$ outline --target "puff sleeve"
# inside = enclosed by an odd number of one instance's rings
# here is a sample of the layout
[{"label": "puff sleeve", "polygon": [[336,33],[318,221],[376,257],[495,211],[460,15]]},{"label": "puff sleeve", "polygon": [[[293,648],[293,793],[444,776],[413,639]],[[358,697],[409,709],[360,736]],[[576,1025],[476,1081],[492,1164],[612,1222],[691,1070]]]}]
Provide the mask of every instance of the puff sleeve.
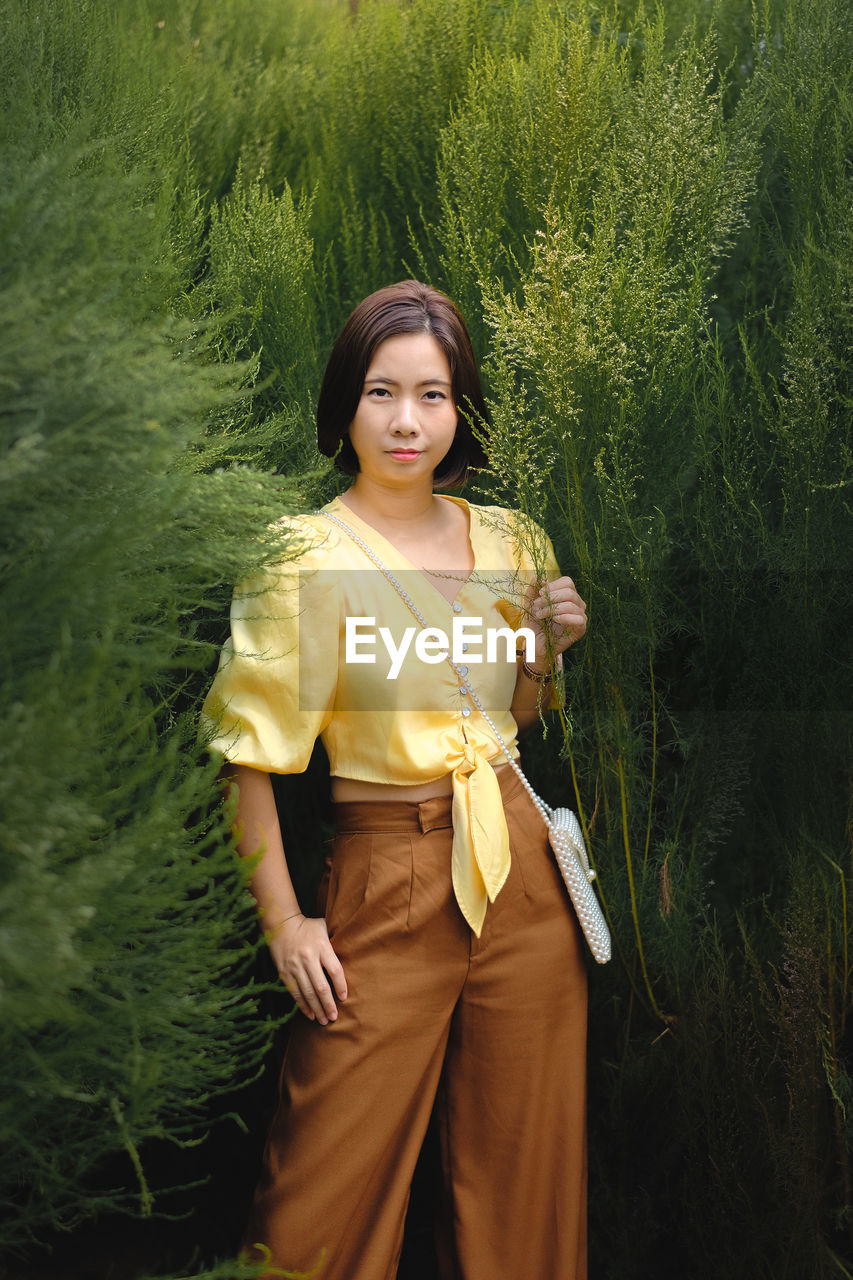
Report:
[{"label": "puff sleeve", "polygon": [[231,633],[222,650],[219,667],[202,709],[201,730],[210,748],[220,752],[227,760],[274,773],[296,773],[306,769],[315,741],[331,720],[337,689],[340,627],[337,575],[312,568],[304,559],[273,568],[237,586],[231,608]]}]

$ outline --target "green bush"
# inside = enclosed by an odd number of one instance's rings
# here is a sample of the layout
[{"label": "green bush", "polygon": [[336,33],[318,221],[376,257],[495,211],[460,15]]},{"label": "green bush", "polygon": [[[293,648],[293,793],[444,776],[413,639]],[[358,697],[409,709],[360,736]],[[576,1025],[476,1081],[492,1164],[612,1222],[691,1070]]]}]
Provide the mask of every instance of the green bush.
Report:
[{"label": "green bush", "polygon": [[[249,473],[197,475],[183,463],[211,412],[235,400],[223,372],[203,350],[214,340],[169,313],[182,263],[182,233],[171,196],[180,170],[154,97],[146,99],[140,137],[105,74],[121,44],[90,26],[76,44],[59,31],[9,49],[3,81],[19,125],[7,151],[2,226],[0,382],[3,392],[0,516],[3,581],[0,776],[2,875],[0,879],[0,1051],[4,1075],[0,1117],[3,1254],[109,1207],[148,1214],[156,1198],[140,1153],[152,1137],[179,1144],[200,1140],[217,1112],[212,1101],[254,1076],[272,1033],[250,980],[255,928],[216,792],[213,767],[197,743],[194,705],[214,652],[200,628],[203,610],[223,610],[232,578],[268,553],[262,531],[282,501],[282,487]],[[32,5],[30,33],[49,15]]]}]

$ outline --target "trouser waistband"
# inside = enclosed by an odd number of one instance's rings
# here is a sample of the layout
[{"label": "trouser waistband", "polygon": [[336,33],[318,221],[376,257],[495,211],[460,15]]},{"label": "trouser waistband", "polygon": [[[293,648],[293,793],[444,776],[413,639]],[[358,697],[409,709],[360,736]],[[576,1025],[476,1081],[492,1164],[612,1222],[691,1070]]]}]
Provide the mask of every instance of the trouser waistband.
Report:
[{"label": "trouser waistband", "polygon": [[[452,795],[445,794],[418,801],[380,800],[336,803],[332,807],[337,832],[375,831],[410,833],[428,831],[452,826]],[[523,784],[510,766],[496,771],[505,807],[524,792]]]}]

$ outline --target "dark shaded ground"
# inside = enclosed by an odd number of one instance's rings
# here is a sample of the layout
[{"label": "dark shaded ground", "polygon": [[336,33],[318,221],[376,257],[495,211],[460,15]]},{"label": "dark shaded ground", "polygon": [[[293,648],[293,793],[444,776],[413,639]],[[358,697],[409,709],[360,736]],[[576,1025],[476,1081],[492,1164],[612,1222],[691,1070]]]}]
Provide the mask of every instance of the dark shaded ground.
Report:
[{"label": "dark shaded ground", "polygon": [[[209,1182],[182,1198],[185,1214],[188,1202],[194,1206],[190,1214],[174,1222],[160,1218],[143,1221],[115,1216],[88,1223],[69,1234],[52,1236],[49,1249],[33,1249],[25,1261],[0,1263],[1,1280],[134,1280],[168,1274],[187,1275],[237,1252],[264,1134],[243,1134],[232,1125],[228,1134],[216,1135],[210,1139],[206,1172]],[[398,1280],[434,1280],[437,1272],[433,1239],[433,1226],[440,1176],[437,1141],[430,1132],[415,1175]]]},{"label": "dark shaded ground", "polygon": [[[212,1184],[196,1193],[198,1201],[192,1215],[176,1222],[157,1219],[143,1221],[113,1216],[88,1224],[67,1235],[52,1237],[50,1249],[33,1250],[25,1261],[0,1263],[2,1280],[134,1280],[161,1275],[190,1275],[204,1266],[233,1255],[238,1248],[245,1212],[245,1186],[238,1183],[244,1165],[233,1149],[227,1168],[212,1171]],[[437,1148],[428,1141],[415,1177],[398,1280],[435,1280],[436,1266],[433,1238],[433,1218],[439,1174]],[[224,1149],[217,1154],[225,1160]]]}]

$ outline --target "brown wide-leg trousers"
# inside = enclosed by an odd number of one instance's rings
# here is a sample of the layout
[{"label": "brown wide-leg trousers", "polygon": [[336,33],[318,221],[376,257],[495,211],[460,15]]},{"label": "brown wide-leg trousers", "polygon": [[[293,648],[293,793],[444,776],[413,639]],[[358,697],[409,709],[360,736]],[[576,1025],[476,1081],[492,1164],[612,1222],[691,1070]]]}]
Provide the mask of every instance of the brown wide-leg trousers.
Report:
[{"label": "brown wide-leg trousers", "polygon": [[274,1119],[246,1238],[247,1250],[260,1243],[272,1270],[316,1271],[320,1280],[394,1280],[400,1255],[410,1182],[437,1093],[454,1257],[442,1263],[449,1280],[585,1280],[586,1268],[585,1056],[586,984],[582,937],[547,842],[543,823],[513,772],[499,771],[510,838],[512,868],[477,940],[461,916],[450,885],[451,803],[449,796],[419,802],[352,803],[336,806],[337,831],[325,910],[330,934],[350,991],[336,1022],[323,1027],[297,1014],[282,1070],[280,1107]]}]

